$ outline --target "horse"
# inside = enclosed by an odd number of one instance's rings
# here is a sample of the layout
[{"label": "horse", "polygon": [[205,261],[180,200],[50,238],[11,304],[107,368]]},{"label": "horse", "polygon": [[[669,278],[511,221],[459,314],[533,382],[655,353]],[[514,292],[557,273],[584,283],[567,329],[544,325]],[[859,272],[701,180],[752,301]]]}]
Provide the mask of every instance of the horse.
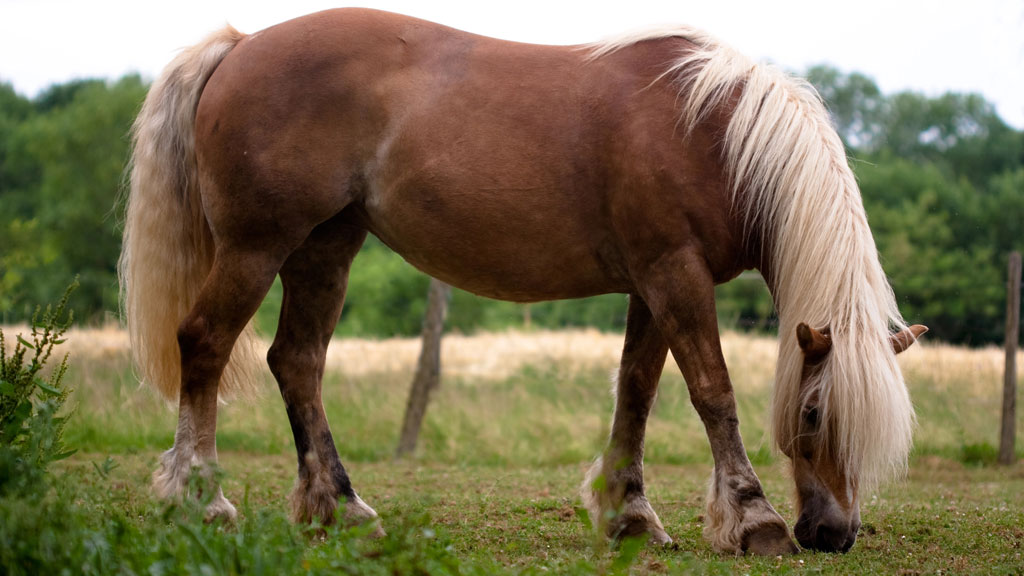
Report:
[{"label": "horse", "polygon": [[927,329],[905,324],[881,266],[853,174],[822,100],[808,83],[752,61],[700,30],[687,27],[654,29],[581,46],[542,46],[496,40],[401,15],[365,9],[339,9],[311,14],[247,36],[228,26],[178,55],[152,85],[132,130],[132,152],[119,271],[122,303],[137,372],[179,407],[173,447],[162,455],[152,483],[160,498],[181,498],[194,468],[209,482],[207,516],[235,517],[235,510],[213,478],[218,400],[245,393],[253,384],[250,319],[278,275],[284,287],[279,326],[266,358],[283,397],[297,452],[298,472],[291,505],[295,522],[370,522],[382,529],[376,512],[358,496],[337,452],[320,399],[325,353],[342,308],[350,265],[370,232],[424,273],[484,297],[524,302],[618,293],[629,295],[625,336],[608,445],[586,474],[580,494],[598,529],[611,538],[645,534],[654,544],[672,542],[644,492],[643,458],[645,428],[668,352],[672,352],[708,436],[714,461],[707,501],[705,537],[719,553],[780,554],[798,552],[785,521],[768,501],[743,447],[732,386],[720,345],[713,287],[753,268],[765,277],[779,315],[779,354],[771,411],[774,443],[792,463],[798,517],[792,534],[804,548],[846,552],[858,536],[860,495],[905,468],[915,416],[895,357]]}]

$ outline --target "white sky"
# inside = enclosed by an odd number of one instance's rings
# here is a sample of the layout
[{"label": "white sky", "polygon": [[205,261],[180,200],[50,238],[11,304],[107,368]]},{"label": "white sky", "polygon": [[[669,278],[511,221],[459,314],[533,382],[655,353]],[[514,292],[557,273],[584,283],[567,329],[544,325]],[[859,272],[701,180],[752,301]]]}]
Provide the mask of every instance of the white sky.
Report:
[{"label": "white sky", "polygon": [[[946,91],[979,92],[996,105],[1004,121],[1024,129],[1024,4],[1018,0],[929,1],[867,0],[832,2],[825,0],[686,0],[666,1],[648,0],[590,1],[532,0],[459,2],[450,0],[365,0],[357,4],[409,14],[477,33],[519,41],[560,44],[588,42],[625,31],[660,24],[685,23],[701,27],[759,60],[769,60],[798,72],[812,64],[827,63],[847,72],[860,71],[874,78],[886,94],[910,88],[934,96]],[[344,5],[345,0],[280,0],[272,2],[233,0],[91,0],[0,0],[0,80],[12,83],[18,92],[31,97],[50,84],[85,77],[115,78],[134,70],[152,79],[180,48],[194,43],[227,21],[247,33],[308,12]]]}]

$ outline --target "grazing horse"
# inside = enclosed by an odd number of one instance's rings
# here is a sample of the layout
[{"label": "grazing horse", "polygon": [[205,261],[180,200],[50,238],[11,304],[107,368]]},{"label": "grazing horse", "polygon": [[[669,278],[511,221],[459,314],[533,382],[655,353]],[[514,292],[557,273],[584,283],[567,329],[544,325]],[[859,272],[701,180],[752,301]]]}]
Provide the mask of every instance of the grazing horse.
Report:
[{"label": "grazing horse", "polygon": [[[207,476],[217,460],[215,434],[218,398],[240,391],[255,379],[244,367],[248,323],[278,274],[285,288],[279,326],[267,359],[283,395],[298,454],[298,477],[292,501],[296,521],[376,521],[376,513],[358,497],[338,456],[320,399],[325,352],[342,308],[350,265],[369,232],[425,273],[479,295],[518,302],[629,293],[627,324],[610,439],[583,486],[583,501],[608,536],[647,534],[657,543],[671,541],[644,493],[643,436],[666,356],[671,350],[708,435],[714,459],[705,534],[719,552],[775,554],[797,551],[785,522],[767,501],[741,441],[734,395],[719,342],[713,286],[757,268],[768,281],[780,318],[779,354],[771,424],[778,448],[792,460],[798,513],[794,534],[805,548],[847,551],[856,538],[861,493],[905,467],[915,418],[895,356],[925,329],[905,326],[877,256],[855,180],[823,104],[810,85],[747,59],[694,28],[663,29],[573,48],[498,41],[408,17],[365,9],[341,9],[305,16],[247,36],[227,27],[177,56],[153,85],[134,126],[131,176],[120,270],[123,305],[140,374],[180,407],[174,446],[162,456],[153,484],[161,497],[181,496],[194,466]],[[208,514],[232,516],[236,513],[213,479]]]}]

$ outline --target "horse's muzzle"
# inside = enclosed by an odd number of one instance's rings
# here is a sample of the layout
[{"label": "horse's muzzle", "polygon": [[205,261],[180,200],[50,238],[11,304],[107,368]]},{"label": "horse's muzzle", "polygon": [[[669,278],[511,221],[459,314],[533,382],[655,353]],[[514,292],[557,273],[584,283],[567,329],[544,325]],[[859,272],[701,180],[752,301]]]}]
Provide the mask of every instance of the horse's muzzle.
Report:
[{"label": "horse's muzzle", "polygon": [[860,525],[859,521],[850,523],[838,518],[813,519],[807,514],[801,514],[794,529],[794,535],[802,548],[826,552],[846,552],[854,545]]}]

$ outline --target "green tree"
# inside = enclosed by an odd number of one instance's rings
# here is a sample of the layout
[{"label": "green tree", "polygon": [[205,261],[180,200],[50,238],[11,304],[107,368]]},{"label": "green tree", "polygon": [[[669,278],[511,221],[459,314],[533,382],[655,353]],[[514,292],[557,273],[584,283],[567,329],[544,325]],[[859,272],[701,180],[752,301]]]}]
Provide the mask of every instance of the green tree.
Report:
[{"label": "green tree", "polygon": [[111,84],[100,81],[81,81],[51,88],[34,101],[35,112],[26,116],[5,136],[1,171],[4,186],[0,192],[0,237],[10,243],[0,266],[1,301],[14,320],[30,313],[27,302],[40,299],[57,300],[67,278],[78,275],[82,286],[75,298],[86,317],[96,317],[117,307],[116,260],[121,246],[115,207],[128,150],[128,131],[147,88],[138,76],[129,76]]},{"label": "green tree", "polygon": [[863,152],[873,151],[879,148],[885,136],[888,101],[872,79],[860,73],[843,74],[838,69],[823,65],[817,65],[808,69],[806,77],[817,89],[827,104],[836,128],[846,145]]},{"label": "green tree", "polygon": [[905,317],[914,322],[927,324],[944,340],[980,343],[990,340],[996,327],[992,320],[998,316],[1002,294],[1000,270],[995,261],[993,247],[973,232],[982,214],[971,206],[979,205],[979,192],[967,180],[949,181],[941,169],[931,164],[919,164],[897,159],[884,164],[859,164],[857,172],[873,232],[886,269]]}]

